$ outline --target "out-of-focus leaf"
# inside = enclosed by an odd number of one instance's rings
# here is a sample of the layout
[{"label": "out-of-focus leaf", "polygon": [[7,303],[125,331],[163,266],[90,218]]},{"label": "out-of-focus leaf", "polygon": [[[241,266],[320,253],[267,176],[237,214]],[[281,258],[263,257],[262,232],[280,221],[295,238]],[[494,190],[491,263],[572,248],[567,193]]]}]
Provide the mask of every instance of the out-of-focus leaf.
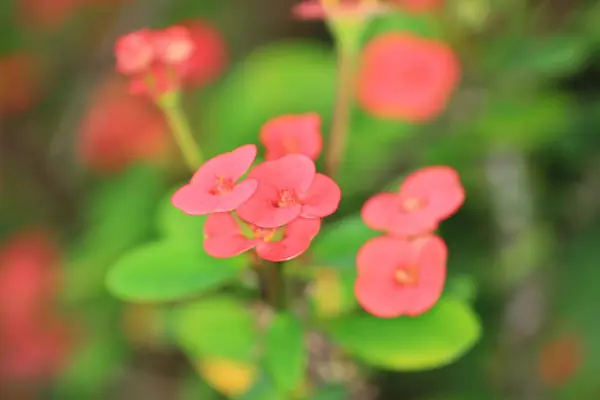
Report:
[{"label": "out-of-focus leaf", "polygon": [[487,60],[489,69],[506,74],[517,73],[531,74],[538,78],[556,78],[574,73],[584,66],[589,56],[592,42],[588,36],[579,34],[561,34],[561,35],[537,37],[520,36],[516,38],[511,38],[503,44],[494,52],[489,52],[491,57]]},{"label": "out-of-focus leaf", "polygon": [[404,371],[415,371],[436,368],[451,363],[471,349],[479,339],[481,332],[481,327],[478,319],[469,306],[459,300],[449,298],[440,300],[436,306],[428,312],[416,318],[404,317],[392,319],[383,319],[363,314],[345,316],[337,320],[330,321],[327,328],[333,340],[349,353],[369,364],[386,369]]},{"label": "out-of-focus leaf", "polygon": [[266,335],[266,350],[264,363],[266,369],[282,392],[291,393],[301,383],[304,376],[307,363],[307,355],[305,350],[303,326],[293,315],[287,313],[283,313],[275,316],[271,323]]},{"label": "out-of-focus leaf", "polygon": [[173,194],[180,186],[171,190],[166,195],[161,201],[158,208],[157,223],[159,232],[165,237],[180,240],[201,242],[203,237],[203,228],[206,216],[191,216],[186,214],[174,206],[171,202],[171,198]]},{"label": "out-of-focus leaf", "polygon": [[281,393],[277,389],[271,377],[267,373],[263,373],[255,385],[251,388],[249,392],[244,395],[240,400],[288,400],[289,396]]},{"label": "out-of-focus leaf", "polygon": [[448,297],[452,297],[460,300],[466,303],[471,304],[475,299],[477,295],[477,289],[476,284],[474,280],[471,276],[467,275],[456,275],[458,276],[449,277],[446,283],[444,291],[444,296]]},{"label": "out-of-focus leaf", "polygon": [[347,389],[343,386],[339,385],[330,385],[318,389],[316,393],[309,400],[345,400],[349,398],[349,394]]},{"label": "out-of-focus leaf", "polygon": [[438,19],[428,13],[404,13],[399,10],[394,12],[382,15],[372,21],[365,35],[365,41],[389,32],[409,32],[422,37],[433,38],[437,38],[441,36],[442,32],[442,27]]},{"label": "out-of-focus leaf", "polygon": [[379,233],[368,228],[361,219],[359,214],[343,220],[325,230],[316,237],[311,248],[313,256],[314,262],[319,265],[329,266],[344,269],[351,269],[355,267],[355,263],[356,255],[358,251],[366,241],[378,235]]},{"label": "out-of-focus leaf", "polygon": [[139,302],[163,302],[179,300],[213,289],[237,277],[244,266],[243,260],[239,258],[223,259],[218,259],[211,257],[205,253],[200,243],[194,247],[188,242],[174,241],[156,242],[141,246],[126,254],[113,265],[107,276],[107,287],[116,296],[126,301]]},{"label": "out-of-focus leaf", "polygon": [[333,267],[326,267],[316,266],[314,273],[314,277],[311,289],[312,310],[320,318],[330,318],[339,316],[352,311],[357,308],[358,304],[354,294],[354,284],[357,274],[355,268],[341,269]]},{"label": "out-of-focus leaf", "polygon": [[236,398],[247,393],[252,386],[256,382],[259,371],[256,366],[250,363],[218,358],[203,358],[196,363],[196,367],[199,373],[210,386],[229,397]]},{"label": "out-of-focus leaf", "polygon": [[258,338],[255,323],[254,315],[248,305],[234,298],[223,295],[207,298],[189,305],[183,306],[176,311],[174,317],[174,331],[178,341],[193,359],[212,358],[246,362],[253,361],[256,342]]},{"label": "out-of-focus leaf", "polygon": [[570,103],[568,98],[554,93],[543,93],[535,96],[530,95],[503,97],[493,97],[484,114],[477,118],[474,122],[474,128],[478,134],[486,138],[492,143],[512,145],[522,149],[530,149],[555,140],[558,134],[568,126],[570,111]]},{"label": "out-of-focus leaf", "polygon": [[82,245],[86,253],[94,253],[97,259],[99,253],[109,262],[116,256],[148,237],[153,228],[151,216],[165,188],[165,181],[162,173],[155,167],[141,165],[132,167],[117,177],[102,182],[92,194],[87,208],[88,212],[87,222],[89,227],[89,232],[84,236]]},{"label": "out-of-focus leaf", "polygon": [[220,400],[219,394],[213,389],[204,381],[199,378],[195,373],[184,380],[181,389],[179,396],[177,400]]},{"label": "out-of-focus leaf", "polygon": [[230,74],[205,113],[207,118],[204,132],[212,132],[214,138],[209,147],[212,153],[221,153],[247,143],[257,143],[260,127],[270,118],[284,114],[294,113],[317,112],[322,116],[324,129],[329,126],[330,116],[333,108],[336,76],[336,65],[334,53],[324,46],[310,42],[297,42],[291,41],[272,44],[254,52]]}]

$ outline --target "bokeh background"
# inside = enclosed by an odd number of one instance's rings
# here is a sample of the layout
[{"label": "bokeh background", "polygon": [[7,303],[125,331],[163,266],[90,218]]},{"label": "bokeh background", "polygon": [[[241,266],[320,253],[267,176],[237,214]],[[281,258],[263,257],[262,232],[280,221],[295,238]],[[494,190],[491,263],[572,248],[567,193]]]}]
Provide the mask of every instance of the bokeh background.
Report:
[{"label": "bokeh background", "polygon": [[[0,399],[220,399],[168,339],[168,314],[160,307],[122,303],[108,294],[103,283],[107,268],[126,250],[155,235],[154,211],[167,189],[187,176],[159,110],[148,100],[127,95],[124,80],[114,72],[113,43],[118,36],[138,28],[204,21],[219,30],[228,51],[219,80],[186,93],[185,106],[196,134],[210,155],[253,141],[265,120],[284,113],[319,112],[326,128],[331,121],[336,80],[336,60],[331,39],[323,22],[303,22],[292,19],[293,0],[0,0]],[[456,363],[433,371],[414,373],[372,372],[369,381],[380,399],[464,400],[475,399],[600,399],[600,293],[596,286],[600,281],[600,3],[592,0],[447,0],[440,13],[413,15],[399,13],[374,19],[364,41],[386,31],[407,30],[446,41],[462,60],[462,81],[446,111],[434,121],[419,125],[377,119],[356,108],[353,113],[349,145],[340,180],[345,198],[334,220],[355,213],[368,197],[412,170],[425,165],[448,164],[459,170],[469,198],[459,213],[443,225],[442,233],[451,249],[449,268],[455,277],[452,289],[473,300],[485,332],[476,347]],[[215,371],[228,386],[236,386],[239,371]],[[321,399],[374,398],[372,394],[329,393]]]}]

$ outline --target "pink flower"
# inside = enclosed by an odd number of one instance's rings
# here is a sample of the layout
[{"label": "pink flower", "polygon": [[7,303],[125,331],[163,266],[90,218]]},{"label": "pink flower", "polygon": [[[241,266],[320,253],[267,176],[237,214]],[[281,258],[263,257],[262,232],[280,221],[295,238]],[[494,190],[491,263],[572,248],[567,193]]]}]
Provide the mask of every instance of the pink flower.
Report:
[{"label": "pink flower", "polygon": [[116,67],[119,72],[127,75],[140,73],[149,68],[154,61],[155,53],[153,32],[147,29],[143,29],[138,31],[130,33],[119,38],[115,45]]},{"label": "pink flower", "polygon": [[187,62],[191,57],[195,49],[195,44],[188,29],[182,26],[172,26],[161,31],[156,32],[153,42],[155,54],[157,59],[168,65],[178,65]]},{"label": "pink flower", "polygon": [[312,240],[320,232],[320,219],[308,219],[298,218],[284,227],[275,229],[261,228],[253,225],[249,226],[249,237],[245,236],[232,215],[228,213],[214,213],[207,218],[204,228],[205,236],[204,245],[205,251],[210,255],[217,258],[227,258],[236,256],[255,247],[258,256],[266,260],[277,262],[289,260],[298,256],[308,249]]},{"label": "pink flower", "polygon": [[365,203],[361,212],[362,217],[366,225],[375,230],[387,232],[400,237],[409,237],[433,232],[438,226],[439,222],[451,216],[458,210],[465,200],[465,193],[458,174],[454,169],[444,166],[431,166],[417,171],[407,177],[397,193],[381,193],[374,196]]},{"label": "pink flower", "polygon": [[321,120],[319,115],[314,113],[309,114],[295,115],[286,115],[274,118],[263,125],[260,134],[260,141],[266,148],[266,160],[274,160],[280,158],[288,154],[303,154],[314,160],[318,158],[322,150],[323,142],[321,131]]},{"label": "pink flower", "polygon": [[364,109],[375,116],[394,119],[416,123],[431,120],[444,110],[460,78],[460,63],[453,50],[443,42],[416,36],[412,33],[394,32],[378,36],[366,45],[361,56],[362,61],[358,76],[358,85],[357,100]]},{"label": "pink flower", "polygon": [[178,190],[172,197],[172,204],[189,215],[203,215],[218,212],[226,212],[234,210],[249,199],[256,192],[258,183],[256,179],[247,179],[236,183],[246,172],[255,160],[257,149],[255,145],[244,145],[228,153],[219,155],[205,162],[194,175],[189,183]]},{"label": "pink flower", "polygon": [[341,191],[339,187],[331,178],[316,172],[315,163],[305,155],[297,154],[291,154],[276,160],[264,162],[251,170],[249,177],[258,180],[258,188],[252,197],[237,209],[238,215],[246,221],[255,225],[266,228],[276,228],[287,224],[299,217],[308,218],[323,218],[335,212],[341,199]]},{"label": "pink flower", "polygon": [[365,310],[374,315],[383,318],[391,318],[403,315],[416,316],[428,311],[439,299],[443,290],[446,276],[447,247],[442,239],[436,236],[426,236],[411,240],[383,236],[374,238],[365,243],[357,255],[357,266],[358,274],[355,286],[355,294],[359,303]]},{"label": "pink flower", "polygon": [[382,4],[377,2],[357,0],[344,0],[336,1],[335,4],[327,4],[327,0],[303,0],[294,7],[293,13],[297,18],[305,20],[321,20],[329,18],[334,18],[365,19],[375,15],[387,12],[389,8]]}]

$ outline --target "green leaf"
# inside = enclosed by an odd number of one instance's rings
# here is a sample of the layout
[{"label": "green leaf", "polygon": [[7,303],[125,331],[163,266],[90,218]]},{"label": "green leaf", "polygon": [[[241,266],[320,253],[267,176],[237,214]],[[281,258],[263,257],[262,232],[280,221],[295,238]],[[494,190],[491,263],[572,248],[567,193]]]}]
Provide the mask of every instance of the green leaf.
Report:
[{"label": "green leaf", "polygon": [[188,242],[174,241],[166,241],[156,242],[136,248],[119,259],[109,272],[107,278],[108,289],[116,296],[126,301],[141,302],[163,302],[179,300],[213,289],[237,277],[244,266],[241,258],[223,259],[215,259],[205,253],[199,237],[197,244],[192,245]]},{"label": "green leaf", "polygon": [[202,240],[203,236],[203,226],[207,216],[191,216],[186,214],[174,206],[171,202],[172,195],[183,185],[180,185],[167,193],[161,201],[158,208],[157,217],[157,226],[160,233],[167,238],[173,238],[179,240],[189,240],[198,242]]},{"label": "green leaf", "polygon": [[256,383],[240,400],[289,400],[289,395],[287,396],[283,394],[278,391],[276,386],[272,379],[267,373],[263,373],[259,379]]},{"label": "green leaf", "polygon": [[442,27],[438,19],[427,13],[413,14],[415,13],[404,13],[398,10],[397,12],[385,14],[373,20],[370,24],[366,35],[367,39],[371,39],[386,33],[401,33],[410,32],[423,37],[432,38],[440,37],[442,33]]},{"label": "green leaf", "polygon": [[276,315],[266,335],[266,342],[265,367],[273,379],[276,385],[284,392],[292,392],[303,380],[307,363],[307,356],[305,351],[303,327],[301,322],[297,320],[294,316],[286,313]]},{"label": "green leaf", "polygon": [[258,339],[254,315],[248,305],[232,297],[224,295],[211,297],[182,307],[175,311],[174,320],[175,335],[178,341],[194,360],[202,357],[219,358],[245,362],[250,361],[254,358],[255,345]]},{"label": "green leaf", "polygon": [[260,127],[269,119],[282,114],[316,112],[322,116],[324,128],[328,126],[333,107],[336,77],[336,59],[331,49],[318,43],[302,41],[286,41],[266,46],[254,52],[238,67],[232,71],[215,97],[208,106],[213,108],[206,111],[207,121],[203,131],[214,133],[214,142],[207,144],[211,153],[221,153],[247,143],[257,143]]},{"label": "green leaf", "polygon": [[325,230],[316,238],[311,248],[314,260],[316,264],[330,267],[336,267],[340,269],[354,269],[356,256],[358,251],[366,241],[380,234],[372,230],[366,226],[359,215],[354,216],[347,218]]},{"label": "green leaf", "polygon": [[86,209],[88,213],[86,222],[91,228],[84,237],[81,244],[83,254],[92,253],[92,258],[96,259],[100,258],[109,263],[117,256],[148,237],[152,231],[152,219],[148,217],[153,215],[157,204],[164,191],[165,181],[161,171],[154,167],[139,165],[129,169],[117,177],[101,183],[92,194]]},{"label": "green leaf", "polygon": [[471,309],[464,303],[455,299],[442,299],[432,310],[416,318],[404,317],[392,319],[383,319],[368,315],[349,315],[333,321],[328,326],[328,330],[333,340],[349,353],[374,366],[392,370],[405,371],[417,371],[441,367],[454,361],[471,349],[480,338],[481,328],[478,319]]},{"label": "green leaf", "polygon": [[349,394],[348,389],[343,386],[339,385],[329,385],[321,388],[311,397],[311,400],[345,400],[349,398]]}]

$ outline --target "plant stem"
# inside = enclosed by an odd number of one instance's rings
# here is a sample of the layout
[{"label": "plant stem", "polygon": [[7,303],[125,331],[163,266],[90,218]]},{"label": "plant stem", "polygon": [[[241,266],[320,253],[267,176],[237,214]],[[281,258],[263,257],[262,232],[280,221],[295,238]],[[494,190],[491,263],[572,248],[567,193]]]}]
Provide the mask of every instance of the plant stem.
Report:
[{"label": "plant stem", "polygon": [[344,156],[349,128],[354,89],[354,84],[356,64],[356,53],[354,43],[347,44],[343,41],[338,42],[338,78],[336,99],[332,124],[327,151],[325,158],[325,168],[329,176],[335,177],[337,173]]},{"label": "plant stem", "polygon": [[162,96],[158,99],[157,103],[163,112],[170,127],[174,138],[184,158],[185,163],[192,171],[196,171],[200,167],[203,162],[203,156],[201,151],[194,139],[192,133],[190,126],[181,106],[180,97],[177,93]]}]

